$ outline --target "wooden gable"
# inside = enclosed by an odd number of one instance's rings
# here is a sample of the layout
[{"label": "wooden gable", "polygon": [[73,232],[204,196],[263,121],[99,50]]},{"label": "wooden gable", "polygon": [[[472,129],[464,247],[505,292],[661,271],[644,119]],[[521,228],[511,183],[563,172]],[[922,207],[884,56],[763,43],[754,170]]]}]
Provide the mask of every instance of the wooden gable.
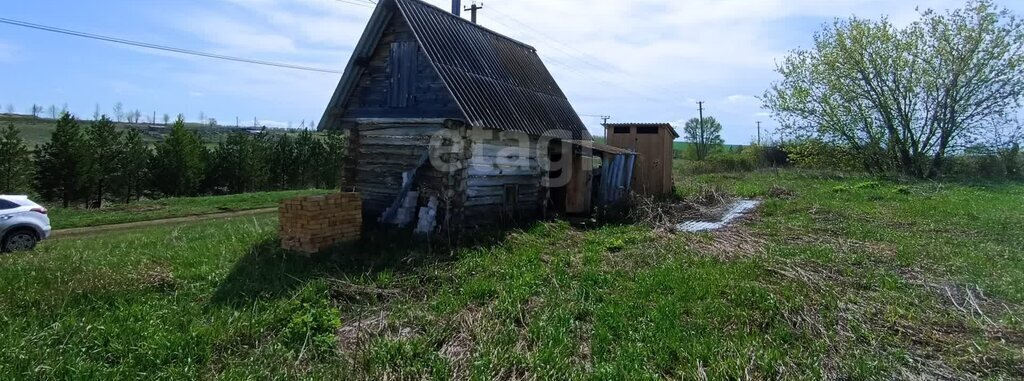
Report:
[{"label": "wooden gable", "polygon": [[403,17],[392,17],[371,55],[359,63],[365,66],[350,97],[341,114],[343,119],[362,118],[444,118],[463,119],[462,114],[454,98],[416,40],[415,36]]}]

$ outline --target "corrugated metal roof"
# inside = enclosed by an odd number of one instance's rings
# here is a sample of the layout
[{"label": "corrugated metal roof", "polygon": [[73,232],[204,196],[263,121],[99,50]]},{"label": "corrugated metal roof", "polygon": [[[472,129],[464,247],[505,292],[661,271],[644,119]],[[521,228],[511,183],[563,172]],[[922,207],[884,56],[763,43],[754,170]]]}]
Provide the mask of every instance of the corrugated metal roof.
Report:
[{"label": "corrugated metal roof", "polygon": [[591,140],[564,140],[571,144],[597,151],[615,155],[637,155],[634,151],[595,142]]},{"label": "corrugated metal roof", "polygon": [[661,127],[666,128],[672,133],[675,138],[679,138],[680,136],[673,126],[669,123],[606,123],[602,125],[606,128],[606,129],[610,127]]},{"label": "corrugated metal roof", "polygon": [[[533,135],[551,134],[555,131],[567,131],[553,136],[569,139],[592,140],[591,136],[577,114],[533,47],[462,19],[442,9],[418,0],[381,0],[366,30],[381,31],[381,25],[392,15],[387,10],[392,4],[396,5],[400,14],[405,18],[426,54],[451,92],[466,117],[466,121],[474,127],[527,133]],[[355,84],[355,78],[345,78],[359,75],[351,63],[322,123],[329,129],[332,123],[330,108],[343,104],[352,91],[346,87]],[[356,53],[373,48],[367,44],[376,44],[380,33],[375,37],[364,34]]]},{"label": "corrugated metal roof", "polygon": [[591,139],[583,123],[533,47],[467,21],[444,10],[419,0],[395,0],[421,45],[462,108],[469,123],[475,127],[524,132],[533,135],[541,135],[556,130],[568,130],[572,135],[564,138]]}]

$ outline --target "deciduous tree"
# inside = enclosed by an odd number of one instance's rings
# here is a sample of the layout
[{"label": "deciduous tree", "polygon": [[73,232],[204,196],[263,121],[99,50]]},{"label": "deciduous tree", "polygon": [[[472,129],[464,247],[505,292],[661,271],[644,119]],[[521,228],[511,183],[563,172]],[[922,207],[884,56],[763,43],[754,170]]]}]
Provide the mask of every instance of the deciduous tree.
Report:
[{"label": "deciduous tree", "polygon": [[714,117],[704,117],[702,122],[700,118],[694,118],[688,121],[684,126],[684,131],[686,138],[691,144],[695,159],[698,160],[703,160],[714,151],[722,146],[724,142],[721,136],[722,126]]},{"label": "deciduous tree", "polygon": [[814,48],[794,51],[777,69],[784,79],[773,84],[764,97],[765,104],[789,133],[798,137],[816,137],[830,143],[842,145],[857,153],[869,171],[887,171],[895,168],[908,175],[933,178],[941,173],[945,159],[950,152],[968,146],[980,131],[1019,109],[1024,94],[1024,25],[1005,9],[998,8],[990,0],[971,0],[965,8],[941,14],[931,11],[924,11],[920,20],[905,28],[898,28],[886,20],[875,21],[856,18],[837,22],[815,35]]}]

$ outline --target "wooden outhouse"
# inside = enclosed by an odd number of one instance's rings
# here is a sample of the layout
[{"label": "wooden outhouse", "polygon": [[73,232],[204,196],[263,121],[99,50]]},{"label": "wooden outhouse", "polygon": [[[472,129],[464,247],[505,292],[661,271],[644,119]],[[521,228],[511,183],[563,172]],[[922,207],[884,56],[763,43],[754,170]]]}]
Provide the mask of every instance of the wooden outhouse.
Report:
[{"label": "wooden outhouse", "polygon": [[[591,158],[597,156],[603,146],[581,147],[583,143],[592,143],[591,136],[533,47],[472,23],[456,15],[419,0],[380,0],[361,38],[319,125],[321,130],[342,130],[349,136],[343,184],[362,193],[364,219],[388,224],[417,226],[421,232],[490,225],[537,217],[553,210],[566,210],[566,200],[553,201],[552,194],[567,191],[574,195],[591,191],[587,182],[565,180],[565,173],[594,170]],[[576,203],[567,206],[576,210],[587,206]]]},{"label": "wooden outhouse", "polygon": [[636,169],[633,175],[633,190],[638,193],[650,195],[663,195],[670,194],[673,190],[673,179],[672,168],[674,148],[674,140],[681,137],[669,123],[616,123],[604,125],[608,145],[629,150],[638,153]]}]

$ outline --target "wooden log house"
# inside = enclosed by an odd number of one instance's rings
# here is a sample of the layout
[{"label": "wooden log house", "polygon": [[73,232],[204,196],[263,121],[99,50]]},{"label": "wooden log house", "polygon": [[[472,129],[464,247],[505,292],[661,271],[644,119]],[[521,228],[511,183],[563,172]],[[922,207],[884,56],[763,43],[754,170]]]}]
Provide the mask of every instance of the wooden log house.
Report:
[{"label": "wooden log house", "polygon": [[615,163],[617,172],[631,171],[631,152],[593,143],[591,136],[533,47],[469,22],[456,15],[419,0],[380,0],[361,38],[320,123],[321,130],[343,130],[349,136],[343,183],[362,194],[364,219],[405,226],[415,224],[423,232],[493,225],[508,221],[535,218],[549,212],[585,212],[592,208],[591,193],[601,193],[600,203],[617,201],[623,197],[604,197],[610,194],[621,194],[628,182],[616,181],[614,191],[593,192],[593,162]]}]

